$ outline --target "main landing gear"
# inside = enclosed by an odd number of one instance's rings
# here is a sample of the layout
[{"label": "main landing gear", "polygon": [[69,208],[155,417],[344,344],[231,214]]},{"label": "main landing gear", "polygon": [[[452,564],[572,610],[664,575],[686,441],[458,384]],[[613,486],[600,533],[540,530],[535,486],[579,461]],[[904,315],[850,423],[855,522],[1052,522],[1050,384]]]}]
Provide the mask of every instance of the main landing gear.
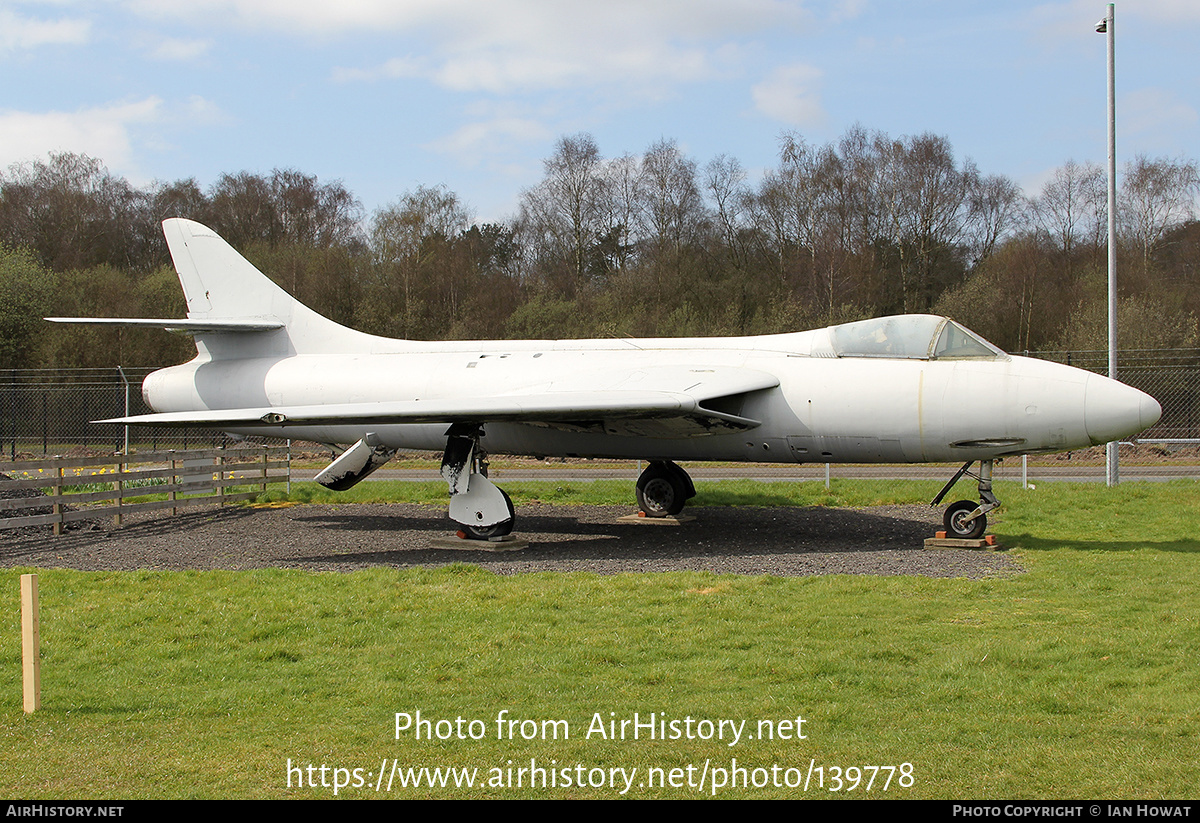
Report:
[{"label": "main landing gear", "polygon": [[508,495],[488,480],[486,455],[478,442],[483,433],[482,428],[476,424],[454,423],[447,432],[447,444],[441,467],[441,474],[448,484],[451,497],[449,511],[450,518],[459,524],[464,535],[470,539],[483,540],[505,536],[511,533],[515,520],[515,509]]},{"label": "main landing gear", "polygon": [[980,539],[984,534],[987,527],[986,513],[1001,505],[992,492],[993,459],[980,460],[980,470],[978,475],[971,474],[969,470],[974,461],[965,463],[932,501],[931,506],[937,506],[963,474],[973,477],[978,481],[978,490],[981,502],[977,504],[968,500],[961,500],[948,506],[944,515],[944,524],[948,537],[963,539]]},{"label": "main landing gear", "polygon": [[682,511],[687,500],[695,496],[696,492],[690,477],[681,467],[670,461],[651,461],[636,482],[636,494],[639,507],[647,517],[661,517],[677,515]]},{"label": "main landing gear", "polygon": [[[441,474],[448,484],[450,495],[449,517],[460,526],[462,536],[477,540],[487,540],[506,536],[512,532],[515,520],[515,509],[509,496],[488,479],[486,454],[479,443],[484,431],[480,425],[471,423],[455,423],[446,431],[447,443],[441,466]],[[680,514],[687,500],[695,496],[695,488],[687,472],[672,461],[653,460],[637,479],[636,492],[639,508],[647,517],[664,517]]]}]

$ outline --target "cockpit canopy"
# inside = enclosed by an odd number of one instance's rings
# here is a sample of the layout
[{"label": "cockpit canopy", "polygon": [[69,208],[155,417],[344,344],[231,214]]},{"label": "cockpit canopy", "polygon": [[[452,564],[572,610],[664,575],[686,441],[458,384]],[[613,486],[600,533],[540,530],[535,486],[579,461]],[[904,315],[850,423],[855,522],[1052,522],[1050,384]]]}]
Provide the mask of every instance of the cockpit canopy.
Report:
[{"label": "cockpit canopy", "polygon": [[998,359],[1008,357],[1004,352],[948,318],[932,315],[899,315],[843,324],[829,328],[830,341],[837,357],[895,358],[931,360],[966,359]]}]

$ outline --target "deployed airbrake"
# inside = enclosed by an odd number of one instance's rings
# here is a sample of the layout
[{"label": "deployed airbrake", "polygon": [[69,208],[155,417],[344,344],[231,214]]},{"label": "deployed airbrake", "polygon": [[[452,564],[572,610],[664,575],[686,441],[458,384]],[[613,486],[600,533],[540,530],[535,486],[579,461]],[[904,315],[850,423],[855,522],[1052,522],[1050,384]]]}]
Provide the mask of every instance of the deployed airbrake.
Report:
[{"label": "deployed airbrake", "polygon": [[514,523],[513,503],[486,477],[486,453],[643,459],[650,462],[636,483],[638,505],[649,516],[677,515],[696,490],[678,460],[790,463],[963,462],[935,502],[978,460],[979,503],[962,500],[946,509],[946,526],[954,536],[980,536],[997,501],[991,491],[992,466],[997,457],[1083,448],[1134,435],[1157,421],[1162,411],[1153,397],[1111,379],[1059,364],[1008,355],[947,317],[902,315],[779,335],[715,338],[424,342],[383,338],[355,331],[314,313],[278,287],[209,228],[177,217],[162,224],[187,302],[187,319],[47,318],[57,322],[122,324],[165,328],[193,335],[198,355],[188,363],[150,373],[142,388],[153,413],[105,422],[210,427],[237,433],[311,440],[345,449],[316,479],[331,489],[347,489],[387,462],[400,449],[439,450],[450,495],[450,515],[468,536],[482,539],[508,534]]}]

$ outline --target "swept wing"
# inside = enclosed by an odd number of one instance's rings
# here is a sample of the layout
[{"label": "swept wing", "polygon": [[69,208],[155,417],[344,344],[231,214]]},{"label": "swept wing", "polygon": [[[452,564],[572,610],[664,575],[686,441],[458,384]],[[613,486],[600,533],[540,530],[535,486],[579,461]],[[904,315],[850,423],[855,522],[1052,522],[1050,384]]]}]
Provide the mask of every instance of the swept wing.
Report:
[{"label": "swept wing", "polygon": [[[615,434],[685,437],[755,428],[762,422],[740,412],[747,395],[779,386],[776,376],[748,369],[726,367],[709,369],[688,368],[640,370],[624,376],[607,373],[591,378],[600,384],[627,383],[632,388],[596,390],[555,390],[552,384],[503,395],[280,406],[173,412],[130,416],[97,422],[169,426],[199,426],[233,429],[298,426],[371,425],[472,422],[512,422],[576,430],[592,430]],[[644,388],[650,382],[670,388]]]}]

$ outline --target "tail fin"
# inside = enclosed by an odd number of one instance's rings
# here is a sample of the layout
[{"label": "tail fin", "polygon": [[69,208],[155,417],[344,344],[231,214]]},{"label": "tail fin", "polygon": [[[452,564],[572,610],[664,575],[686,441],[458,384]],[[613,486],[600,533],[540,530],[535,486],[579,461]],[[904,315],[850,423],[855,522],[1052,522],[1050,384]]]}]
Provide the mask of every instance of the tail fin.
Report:
[{"label": "tail fin", "polygon": [[282,354],[345,352],[369,350],[374,337],[340,325],[312,311],[275,284],[212,230],[196,222],[180,218],[171,218],[163,222],[164,235],[187,302],[187,314],[190,321],[273,324],[283,325],[278,331],[250,335],[222,332],[196,332],[197,348],[216,359],[238,358]]}]

